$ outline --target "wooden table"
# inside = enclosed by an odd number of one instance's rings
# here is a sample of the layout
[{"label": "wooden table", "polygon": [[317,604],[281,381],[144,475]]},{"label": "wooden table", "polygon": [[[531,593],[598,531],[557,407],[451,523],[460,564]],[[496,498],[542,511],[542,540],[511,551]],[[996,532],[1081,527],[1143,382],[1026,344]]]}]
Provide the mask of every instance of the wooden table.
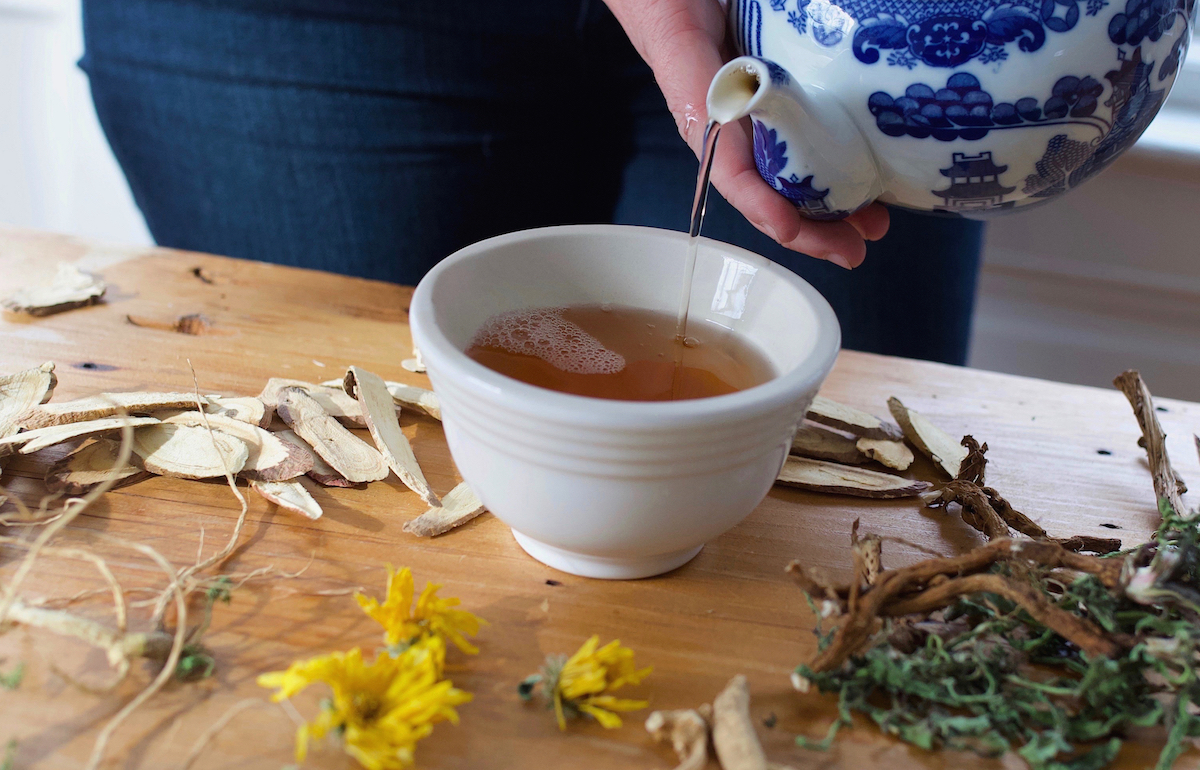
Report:
[{"label": "wooden table", "polygon": [[[441,725],[418,747],[418,766],[433,768],[671,768],[676,763],[669,747],[652,745],[636,712],[619,731],[580,721],[562,735],[549,712],[518,701],[515,683],[538,667],[546,652],[571,652],[591,634],[620,639],[655,671],[639,689],[659,708],[689,707],[710,700],[734,673],[749,676],[762,738],[772,758],[798,768],[1022,767],[1022,762],[948,753],[930,754],[883,737],[869,724],[848,732],[829,754],[796,749],[794,734],[822,735],[834,714],[829,697],[793,693],[788,673],[814,653],[813,617],[782,569],[792,557],[848,575],[850,525],[858,517],[866,529],[949,554],[979,539],[959,521],[910,501],[877,502],[775,489],[746,521],[706,546],[693,562],[666,576],[631,582],[604,582],[559,574],[524,555],[500,521],[487,515],[441,538],[419,541],[400,530],[424,505],[394,478],[365,489],[318,489],[325,518],[311,522],[249,495],[249,518],[236,553],[223,571],[242,574],[263,567],[301,575],[249,581],[216,609],[206,641],[218,662],[214,676],[193,684],[171,684],[126,722],[111,742],[106,768],[169,768],[234,702],[265,696],[254,677],[303,657],[353,646],[378,647],[380,632],[348,595],[356,587],[381,595],[386,563],[411,566],[420,585],[433,580],[487,621],[476,658],[450,654],[450,677],[476,699],[461,709],[461,726]],[[99,247],[64,237],[0,228],[0,294],[48,276],[63,259],[102,275],[110,287],[104,304],[40,319],[4,315],[0,322],[0,373],[54,361],[59,365],[56,401],[114,389],[192,390],[191,360],[203,393],[256,394],[271,375],[324,381],[355,363],[392,380],[428,385],[398,365],[411,348],[406,316],[410,288],[173,250]],[[1052,533],[1145,538],[1156,520],[1153,491],[1131,410],[1119,393],[845,351],[822,393],[882,415],[893,393],[955,435],[969,432],[990,444],[989,481]],[[72,676],[97,684],[110,674],[100,651],[44,633],[15,628],[0,637],[0,671],[25,662],[25,678],[15,692],[0,692],[0,743],[17,739],[16,767],[77,768],[85,761],[99,727],[154,675],[140,666],[114,694],[82,693],[48,668],[51,661]],[[150,544],[179,567],[217,549],[229,535],[239,507],[224,484],[156,478],[106,494],[60,536],[63,543],[85,545],[107,558],[125,588],[163,585],[162,572],[118,540]],[[206,747],[195,768],[278,768],[290,764],[294,724],[280,707],[266,705],[244,711]],[[428,478],[440,494],[459,481],[437,422],[408,414],[401,419]],[[90,565],[44,557],[23,587],[23,597],[68,597],[100,584]],[[1162,399],[1162,419],[1179,472],[1200,479],[1190,433],[1200,428],[1200,405]],[[42,473],[57,454],[51,450],[11,463],[2,481],[30,503],[43,497]],[[126,315],[169,321],[187,313],[203,313],[214,322],[210,334],[194,336],[132,326]],[[1155,747],[1134,743],[1123,752],[1120,767],[1146,767]],[[921,557],[915,547],[886,542],[885,563],[898,566]],[[330,749],[311,754],[307,767],[351,767],[350,760]],[[111,623],[111,607],[97,596],[72,606],[82,613]],[[21,549],[0,549],[0,581],[9,580]],[[302,714],[314,715],[320,687],[295,702]],[[913,466],[916,476],[935,479],[929,463]]]}]

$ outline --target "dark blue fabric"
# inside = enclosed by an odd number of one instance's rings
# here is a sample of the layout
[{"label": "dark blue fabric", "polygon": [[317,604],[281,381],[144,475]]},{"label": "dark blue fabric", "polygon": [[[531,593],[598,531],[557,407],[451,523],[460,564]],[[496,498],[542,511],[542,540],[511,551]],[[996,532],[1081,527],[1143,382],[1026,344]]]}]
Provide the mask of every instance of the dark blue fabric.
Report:
[{"label": "dark blue fabric", "polygon": [[[543,225],[610,221],[686,229],[697,161],[679,138],[651,75],[600,0],[460,0],[452,4],[360,0],[84,0],[85,59],[97,114],[156,242],[164,245],[413,284],[438,260],[468,243],[503,232]],[[854,273],[789,252],[768,240],[714,193],[703,234],[760,252],[805,276],[829,299],[841,319],[846,347],[958,363],[965,358],[979,260],[981,224],[894,211],[892,230]]]}]

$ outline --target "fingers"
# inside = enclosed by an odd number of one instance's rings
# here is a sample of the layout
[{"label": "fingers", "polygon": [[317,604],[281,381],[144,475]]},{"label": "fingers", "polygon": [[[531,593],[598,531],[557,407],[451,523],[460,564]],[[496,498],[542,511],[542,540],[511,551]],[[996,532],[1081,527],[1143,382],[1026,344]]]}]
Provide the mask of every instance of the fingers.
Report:
[{"label": "fingers", "polygon": [[[725,199],[747,218],[755,227],[785,247],[851,269],[863,263],[866,250],[864,236],[880,237],[887,227],[887,211],[876,203],[852,216],[853,221],[821,222],[802,217],[792,203],[763,181],[752,161],[752,144],[747,130],[740,123],[725,125],[719,138],[712,176],[713,183]],[[877,212],[862,214],[873,207],[882,211],[882,219]]]},{"label": "fingers", "polygon": [[866,240],[873,241],[879,240],[887,233],[890,223],[890,215],[887,208],[878,203],[873,203],[848,216],[847,220]]}]

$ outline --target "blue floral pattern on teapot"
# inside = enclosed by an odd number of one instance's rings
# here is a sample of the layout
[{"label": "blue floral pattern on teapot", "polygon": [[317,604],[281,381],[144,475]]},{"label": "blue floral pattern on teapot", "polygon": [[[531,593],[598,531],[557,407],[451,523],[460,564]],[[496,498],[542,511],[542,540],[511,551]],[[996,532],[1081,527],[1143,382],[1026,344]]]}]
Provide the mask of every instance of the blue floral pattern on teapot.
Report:
[{"label": "blue floral pattern on teapot", "polygon": [[730,0],[730,15],[735,41],[744,57],[723,67],[719,79],[739,70],[755,73],[760,87],[748,111],[754,122],[754,151],[760,175],[804,214],[818,219],[841,218],[878,196],[881,201],[920,210],[967,214],[1017,208],[1059,195],[1098,173],[1135,142],[1161,107],[1186,54],[1195,13],[1194,0],[1129,0],[1113,8],[1108,0]]}]

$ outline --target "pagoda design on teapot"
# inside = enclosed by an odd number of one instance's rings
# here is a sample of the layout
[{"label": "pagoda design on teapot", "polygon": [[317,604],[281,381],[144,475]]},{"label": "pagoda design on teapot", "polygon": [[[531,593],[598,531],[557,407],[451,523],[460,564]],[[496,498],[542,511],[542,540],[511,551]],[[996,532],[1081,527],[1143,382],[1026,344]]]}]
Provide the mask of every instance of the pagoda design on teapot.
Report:
[{"label": "pagoda design on teapot", "polygon": [[1137,140],[1161,107],[1186,54],[1195,13],[1194,0],[750,0],[731,0],[729,9],[734,38],[742,56],[723,67],[714,80],[708,101],[731,99],[733,80],[752,78],[741,114],[749,114],[754,124],[754,151],[760,175],[804,214],[815,219],[840,219],[874,199],[918,210],[973,216],[1016,209],[1058,196],[1099,173]]}]

